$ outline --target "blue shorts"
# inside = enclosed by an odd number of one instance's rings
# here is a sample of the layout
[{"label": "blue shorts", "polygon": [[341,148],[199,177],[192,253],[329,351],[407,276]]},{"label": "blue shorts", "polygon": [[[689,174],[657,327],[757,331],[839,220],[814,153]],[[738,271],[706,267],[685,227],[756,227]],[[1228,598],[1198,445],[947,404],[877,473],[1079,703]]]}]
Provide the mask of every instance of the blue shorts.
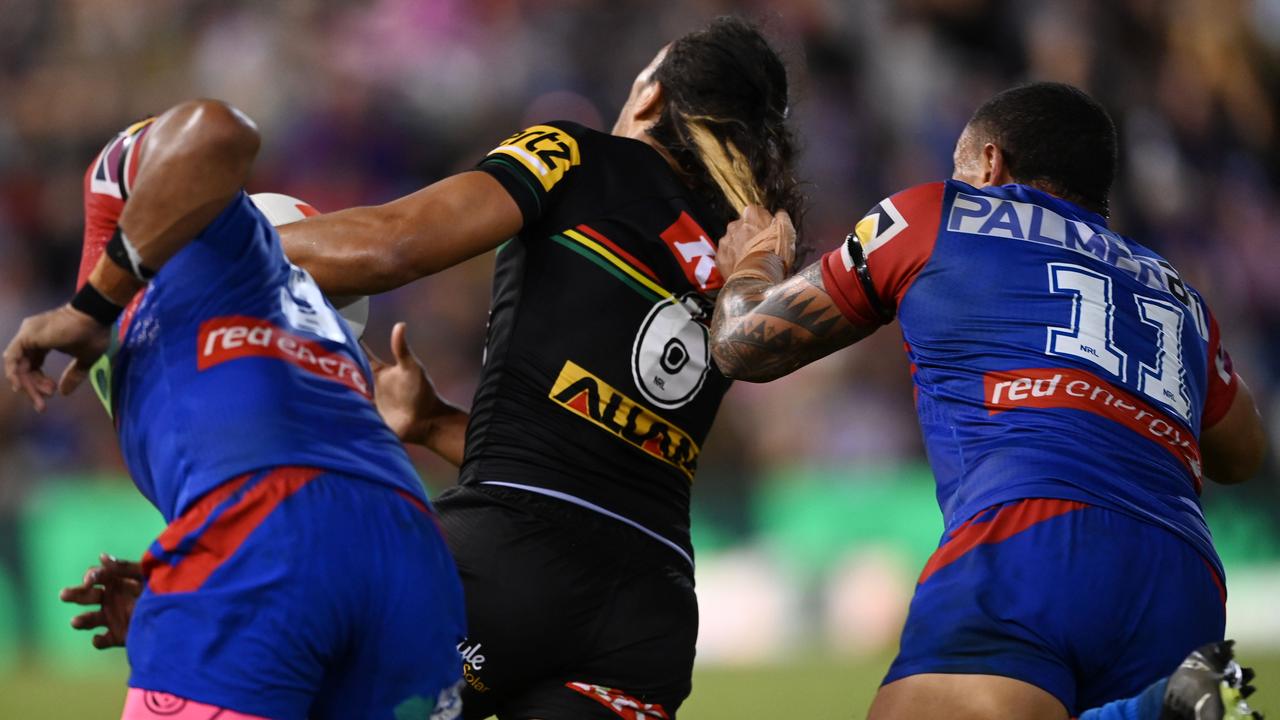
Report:
[{"label": "blue shorts", "polygon": [[1066,500],[1030,499],[995,505],[948,533],[924,569],[912,601],[899,652],[884,682],[922,673],[984,674],[1011,677],[1034,685],[1056,696],[1073,716],[1086,709],[1136,694],[1154,681],[1171,673],[1192,649],[1224,637],[1225,595],[1221,579],[1194,547],[1168,531],[1117,512]]},{"label": "blue shorts", "polygon": [[427,718],[435,707],[457,702],[461,663],[457,647],[465,633],[463,597],[456,570],[429,508],[418,497],[372,482],[306,468],[279,468],[243,476],[213,489],[178,517],[152,545],[143,562],[148,585],[136,606],[127,639],[131,687],[163,692],[244,713],[283,720],[327,718]]}]

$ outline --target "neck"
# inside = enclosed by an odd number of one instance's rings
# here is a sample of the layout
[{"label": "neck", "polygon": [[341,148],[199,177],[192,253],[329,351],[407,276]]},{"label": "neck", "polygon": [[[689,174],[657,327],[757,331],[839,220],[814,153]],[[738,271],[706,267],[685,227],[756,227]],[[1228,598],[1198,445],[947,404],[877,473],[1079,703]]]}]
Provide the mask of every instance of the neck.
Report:
[{"label": "neck", "polygon": [[1025,184],[1060,199],[1071,203],[1105,218],[1109,217],[1108,208],[1100,206],[1073,194],[1062,191],[1056,184],[1043,181],[1036,180]]},{"label": "neck", "polygon": [[625,127],[620,123],[613,128],[611,134],[639,141],[648,145],[658,152],[671,168],[679,174],[680,168],[674,158],[666,147],[653,138],[649,131],[654,123],[637,124],[632,122]]}]

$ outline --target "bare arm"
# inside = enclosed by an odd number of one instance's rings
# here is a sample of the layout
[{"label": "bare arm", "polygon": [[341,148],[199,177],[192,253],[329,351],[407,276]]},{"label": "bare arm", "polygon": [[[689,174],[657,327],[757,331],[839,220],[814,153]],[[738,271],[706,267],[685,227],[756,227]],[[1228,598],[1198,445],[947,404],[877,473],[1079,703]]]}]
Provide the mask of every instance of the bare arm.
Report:
[{"label": "bare arm", "polygon": [[1266,454],[1268,441],[1259,412],[1248,386],[1237,376],[1239,387],[1230,407],[1221,420],[1203,432],[1200,441],[1203,457],[1205,475],[1214,481],[1223,484],[1236,484],[1250,479],[1258,473]]},{"label": "bare arm", "polygon": [[850,345],[870,334],[871,329],[857,328],[843,316],[823,287],[821,268],[816,262],[785,281],[780,277],[765,279],[746,277],[732,278],[719,293],[711,330],[711,349],[719,368],[727,377],[755,382],[766,382],[786,375],[801,367]]},{"label": "bare arm", "polygon": [[[25,392],[37,410],[43,410],[46,400],[57,388],[67,395],[83,381],[92,365],[107,347],[111,322],[146,283],[143,270],[156,271],[186,245],[225,208],[243,186],[259,146],[259,136],[251,120],[232,107],[209,99],[181,103],[158,118],[138,146],[138,176],[118,223],[131,270],[127,270],[104,254],[97,262],[77,298],[93,297],[92,301],[76,306],[69,304],[26,319],[4,353],[5,371],[13,389]],[[63,351],[74,358],[57,384],[43,373],[43,362],[51,350]]]},{"label": "bare arm", "polygon": [[[235,108],[215,100],[198,100],[181,104],[162,115],[142,141],[139,170],[132,192],[118,223],[141,258],[141,264],[156,271],[195,237],[224,209],[245,184],[259,147],[259,135],[251,120]],[[93,277],[102,278],[128,274],[104,256],[95,268]],[[127,303],[132,297],[132,292],[126,297],[112,298]]]},{"label": "bare arm", "polygon": [[499,182],[485,172],[469,171],[444,179],[414,193],[382,205],[358,207],[321,215],[278,228],[289,260],[307,270],[327,295],[369,295],[388,291],[491,250],[520,231],[524,220],[517,204]]}]

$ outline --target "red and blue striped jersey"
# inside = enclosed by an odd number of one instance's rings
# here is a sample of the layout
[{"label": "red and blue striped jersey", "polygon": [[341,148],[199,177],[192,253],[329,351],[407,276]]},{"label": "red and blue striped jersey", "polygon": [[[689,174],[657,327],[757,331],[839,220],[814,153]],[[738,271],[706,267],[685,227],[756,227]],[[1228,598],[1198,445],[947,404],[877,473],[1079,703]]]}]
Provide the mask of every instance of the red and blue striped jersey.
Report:
[{"label": "red and blue striped jersey", "polygon": [[[195,500],[231,478],[273,467],[302,466],[341,473],[396,487],[425,502],[422,486],[402,445],[379,416],[372,402],[373,375],[351,332],[306,272],[288,262],[275,229],[242,191],[200,234],[164,265],[122,318],[111,366],[110,401],[125,462],[139,490],[171,521]],[[146,125],[136,125],[115,138],[94,161],[85,177],[86,230],[80,282],[84,282],[112,234],[131,190],[136,156]]]},{"label": "red and blue striped jersey", "polygon": [[1025,185],[976,188],[955,180],[912,187],[883,201],[864,217],[846,243],[822,258],[823,284],[845,316],[859,327],[876,326],[897,315],[912,365],[918,415],[948,529],[996,503],[1035,497],[1077,500],[1112,509],[1173,530],[1218,563],[1199,501],[1202,478],[1199,433],[1223,418],[1239,386],[1205,300],[1160,255],[1109,229],[1104,217]]}]

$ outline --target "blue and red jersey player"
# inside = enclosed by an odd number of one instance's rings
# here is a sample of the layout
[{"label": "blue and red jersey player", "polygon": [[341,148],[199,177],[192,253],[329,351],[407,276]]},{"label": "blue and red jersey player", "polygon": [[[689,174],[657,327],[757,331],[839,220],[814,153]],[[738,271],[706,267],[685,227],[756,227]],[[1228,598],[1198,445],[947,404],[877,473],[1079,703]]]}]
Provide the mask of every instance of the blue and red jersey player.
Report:
[{"label": "blue and red jersey player", "polygon": [[108,333],[104,322],[121,315],[109,338],[109,367],[95,367],[113,413],[125,462],[137,486],[170,523],[142,560],[145,587],[133,610],[126,643],[131,670],[125,718],[200,717],[335,718],[443,718],[456,716],[460,662],[456,646],[465,631],[460,583],[419,481],[402,446],[374,409],[372,372],[349,329],[305,272],[287,262],[275,230],[240,189],[258,143],[251,122],[226,105],[204,101],[179,106],[157,120],[135,124],[111,141],[90,167],[85,180],[86,231],[79,295],[73,304],[27,321],[6,356],[11,377],[36,391],[37,402],[52,391],[52,381],[36,374],[44,351],[67,348],[76,359],[70,374],[81,374]]},{"label": "blue and red jersey player", "polygon": [[1073,87],[1043,83],[999,94],[971,120],[957,146],[955,179],[910,188],[876,204],[842,246],[787,281],[782,279],[789,225],[784,217],[743,220],[719,248],[730,261],[713,326],[713,352],[726,375],[765,381],[858,340],[897,317],[911,364],[916,406],[945,523],[942,541],[920,576],[899,649],[870,714],[875,717],[1066,717],[1136,694],[1173,671],[1190,651],[1224,637],[1224,575],[1198,499],[1204,477],[1235,483],[1256,470],[1263,444],[1255,407],[1234,369],[1207,303],[1163,257],[1110,229],[1104,215],[1115,155],[1114,129],[1102,108]]}]

